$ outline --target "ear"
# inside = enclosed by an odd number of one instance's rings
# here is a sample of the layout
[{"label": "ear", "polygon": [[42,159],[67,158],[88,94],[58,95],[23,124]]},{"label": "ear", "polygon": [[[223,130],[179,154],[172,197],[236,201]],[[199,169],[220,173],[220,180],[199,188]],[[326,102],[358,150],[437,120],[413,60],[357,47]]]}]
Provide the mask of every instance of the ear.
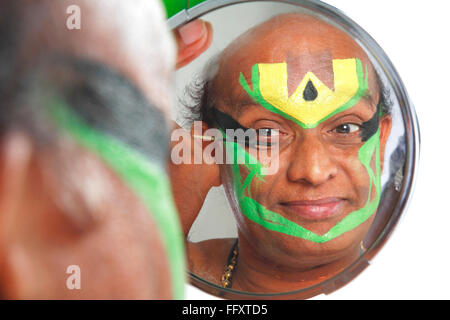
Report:
[{"label": "ear", "polygon": [[391,131],[392,125],[392,119],[390,115],[385,115],[381,117],[380,122],[380,160],[381,172],[383,171],[385,150],[386,144]]}]

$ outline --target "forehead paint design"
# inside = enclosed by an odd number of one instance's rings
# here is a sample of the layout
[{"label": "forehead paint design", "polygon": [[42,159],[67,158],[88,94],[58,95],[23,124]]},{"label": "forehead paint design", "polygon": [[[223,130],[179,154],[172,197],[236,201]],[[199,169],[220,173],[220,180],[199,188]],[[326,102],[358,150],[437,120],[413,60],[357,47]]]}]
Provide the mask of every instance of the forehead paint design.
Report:
[{"label": "forehead paint design", "polygon": [[[287,79],[286,66],[281,64],[270,67],[258,65],[253,66],[253,92],[248,86],[242,74],[240,78],[240,83],[252,98],[268,110],[282,115],[298,124],[305,129],[313,128],[323,121],[355,105],[368,89],[368,75],[363,75],[361,62],[357,59],[333,60],[335,73],[335,89],[334,93],[330,90],[311,73],[307,74],[294,94],[288,99],[287,94]],[[233,181],[233,185],[243,214],[252,221],[270,230],[318,243],[325,243],[359,226],[375,213],[378,207],[381,195],[380,141],[379,140],[379,116],[382,105],[378,105],[377,110],[372,118],[361,126],[361,141],[364,142],[358,153],[358,157],[369,176],[369,186],[368,199],[363,207],[350,213],[324,234],[319,235],[289,220],[281,215],[266,208],[251,197],[251,183],[255,177],[264,183],[264,176],[261,171],[262,165],[255,159],[239,144],[235,142],[225,141],[226,149],[241,161],[246,160],[245,167],[249,174],[243,179],[240,167],[235,160],[231,166]],[[273,80],[270,79],[268,70],[272,68],[275,73]],[[371,161],[375,159],[375,172],[371,166]],[[267,77],[265,84],[261,85],[260,74],[262,79]],[[375,190],[375,196],[372,200],[372,190]],[[269,86],[269,81],[274,86],[271,90]],[[344,75],[344,69],[351,74]],[[282,89],[276,89],[279,84]],[[252,158],[252,162],[247,160]]]},{"label": "forehead paint design", "polygon": [[270,111],[279,114],[305,128],[315,128],[318,124],[335,115],[354,106],[366,93],[368,89],[368,72],[364,73],[361,61],[356,58],[351,59],[336,59],[332,60],[334,75],[334,91],[329,88],[310,71],[306,74],[294,93],[289,97],[287,84],[288,76],[286,63],[255,64],[252,69],[252,90],[241,72],[239,80],[241,85],[254,101]]},{"label": "forehead paint design", "polygon": [[141,153],[131,148],[125,143],[86,124],[82,119],[72,112],[70,107],[61,99],[56,98],[50,101],[49,112],[56,125],[67,133],[82,146],[97,154],[108,166],[116,172],[151,212],[160,232],[168,259],[171,278],[172,292],[175,299],[183,299],[184,291],[185,258],[184,253],[183,237],[171,194],[171,190],[165,169],[156,162],[152,163]]}]

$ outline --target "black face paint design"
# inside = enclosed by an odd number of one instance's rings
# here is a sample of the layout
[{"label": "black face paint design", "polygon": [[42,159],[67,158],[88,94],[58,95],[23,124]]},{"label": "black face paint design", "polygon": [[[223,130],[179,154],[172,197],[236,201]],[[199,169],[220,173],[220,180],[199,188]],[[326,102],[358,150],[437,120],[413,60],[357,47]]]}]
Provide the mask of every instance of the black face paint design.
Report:
[{"label": "black face paint design", "polygon": [[245,127],[229,115],[215,108],[210,108],[209,107],[207,117],[221,129],[224,130],[229,129],[238,130],[236,129],[241,129],[245,131],[249,129],[250,128]]},{"label": "black face paint design", "polygon": [[[256,130],[250,129],[242,125],[228,114],[224,113],[219,110],[215,108],[209,108],[206,115],[205,120],[209,123],[213,123],[220,129],[226,133],[226,129],[239,130],[243,130],[243,132],[250,132],[246,130]],[[236,142],[247,147],[255,147],[259,144],[257,139],[256,135],[246,135],[243,141],[238,140],[237,137],[233,136],[233,140],[225,140],[231,142]],[[271,144],[267,142],[266,146],[270,146]]]},{"label": "black face paint design", "polygon": [[[240,129],[245,131],[250,129],[241,124],[229,115],[215,108],[209,108],[205,116],[205,120],[209,123],[213,123],[225,132],[226,132],[226,129],[231,129],[236,130]],[[378,130],[380,117],[383,104],[380,102],[377,106],[376,112],[374,114],[371,119],[365,122],[361,126],[361,131],[360,135],[363,143],[371,138]],[[246,146],[247,147],[251,146],[253,147],[257,145],[257,141],[252,141],[249,137],[245,136],[245,141],[237,141],[237,139],[234,141]],[[267,145],[268,146],[272,145],[269,142]]]},{"label": "black face paint design", "polygon": [[63,96],[72,107],[74,112],[82,118],[88,125],[121,141],[139,151],[144,155],[164,167],[168,153],[169,134],[166,121],[162,112],[152,105],[130,81],[120,74],[104,65],[79,59],[62,59],[62,65],[75,75],[76,82],[61,85]]},{"label": "black face paint design", "polygon": [[377,109],[372,118],[366,122],[364,122],[361,126],[361,131],[360,135],[362,139],[363,143],[364,142],[368,140],[378,131],[379,125],[380,116],[382,108],[382,103],[377,104]]},{"label": "black face paint design", "polygon": [[303,93],[303,97],[305,101],[313,101],[317,98],[318,94],[318,92],[311,80],[309,80],[305,88]]}]

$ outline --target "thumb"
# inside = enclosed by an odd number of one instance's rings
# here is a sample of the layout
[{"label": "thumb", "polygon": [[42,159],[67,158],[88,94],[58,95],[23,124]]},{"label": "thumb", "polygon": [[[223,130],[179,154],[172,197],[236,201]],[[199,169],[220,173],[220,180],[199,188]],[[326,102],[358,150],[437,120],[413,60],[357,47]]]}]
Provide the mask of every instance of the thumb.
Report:
[{"label": "thumb", "polygon": [[188,64],[199,56],[208,49],[212,41],[212,28],[211,24],[199,19],[191,22],[175,30],[174,33],[178,49],[177,62],[177,69],[182,67]]}]

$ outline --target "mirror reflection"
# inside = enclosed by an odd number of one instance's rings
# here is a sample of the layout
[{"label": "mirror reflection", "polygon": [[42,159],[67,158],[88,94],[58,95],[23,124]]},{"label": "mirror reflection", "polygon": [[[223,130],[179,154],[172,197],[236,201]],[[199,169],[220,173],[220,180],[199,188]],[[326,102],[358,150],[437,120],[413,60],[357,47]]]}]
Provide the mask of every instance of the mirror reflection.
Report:
[{"label": "mirror reflection", "polygon": [[[335,24],[297,6],[269,3],[254,3],[231,6],[201,17],[210,22],[214,29],[214,41],[210,50],[191,65],[177,72],[177,84],[180,103],[177,122],[191,133],[190,142],[204,151],[209,150],[216,161],[207,163],[172,165],[171,176],[175,199],[187,238],[187,251],[189,271],[206,281],[222,288],[251,293],[284,293],[312,287],[339,274],[362,256],[389,223],[403,179],[403,167],[405,156],[404,126],[398,101],[375,59],[351,36]],[[233,131],[249,129],[256,133],[253,138],[241,139],[232,136]],[[216,129],[214,139],[204,138],[212,136],[209,129]],[[249,19],[235,19],[241,15]]]}]

